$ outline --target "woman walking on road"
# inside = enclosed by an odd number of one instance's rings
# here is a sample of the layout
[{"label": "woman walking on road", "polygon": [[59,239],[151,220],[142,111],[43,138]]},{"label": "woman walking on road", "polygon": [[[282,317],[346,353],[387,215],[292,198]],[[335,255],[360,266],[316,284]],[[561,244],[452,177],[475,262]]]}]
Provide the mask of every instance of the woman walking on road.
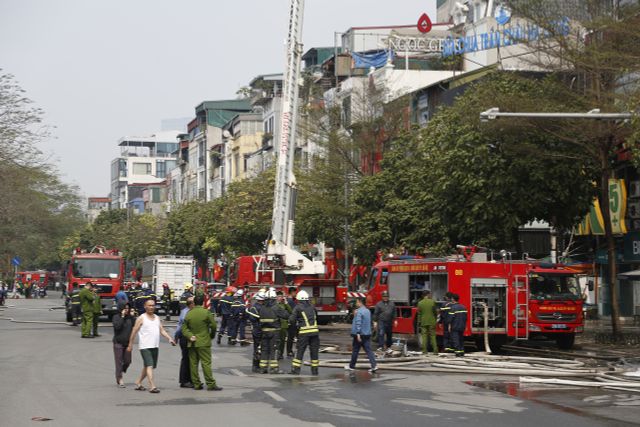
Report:
[{"label": "woman walking on road", "polygon": [[121,301],[118,305],[118,309],[112,320],[114,330],[113,345],[115,364],[115,371],[116,381],[119,387],[124,388],[125,386],[123,379],[123,375],[127,370],[131,363],[131,352],[127,349],[132,332],[135,320],[131,309],[128,303]]}]

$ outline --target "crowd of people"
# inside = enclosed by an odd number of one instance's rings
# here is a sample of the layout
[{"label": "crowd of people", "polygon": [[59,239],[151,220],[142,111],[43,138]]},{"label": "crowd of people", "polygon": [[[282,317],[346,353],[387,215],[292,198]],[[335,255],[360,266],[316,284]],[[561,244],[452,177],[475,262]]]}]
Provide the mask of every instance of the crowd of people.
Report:
[{"label": "crowd of people", "polygon": [[29,299],[34,298],[42,298],[47,296],[47,286],[45,283],[34,280],[27,280],[23,282],[17,279],[13,285],[8,285],[3,282],[0,282],[0,300],[4,301],[6,299],[10,297],[9,294],[12,293],[11,298],[18,298],[22,296]]},{"label": "crowd of people", "polygon": [[[113,347],[116,383],[120,387],[126,387],[123,377],[130,365],[133,345],[137,341],[143,365],[142,373],[135,381],[135,390],[159,393],[152,374],[158,363],[160,336],[164,337],[174,346],[179,345],[181,350],[179,386],[183,388],[221,390],[212,373],[211,350],[214,341],[219,345],[252,345],[252,372],[262,374],[284,374],[279,362],[286,357],[291,359],[290,374],[300,375],[305,354],[309,350],[311,375],[318,375],[320,342],[317,313],[306,291],[290,287],[287,296],[273,288],[263,288],[249,298],[242,289],[227,287],[224,295],[211,310],[205,290],[187,283],[181,296],[178,323],[173,336],[168,333],[156,311],[158,299],[162,304],[166,318],[170,318],[169,303],[173,298],[165,285],[160,299],[145,283],[116,294],[117,311],[113,316]],[[356,298],[351,329],[352,343],[352,357],[344,370],[355,371],[360,351],[364,350],[370,365],[369,373],[374,373],[378,370],[375,352],[372,348],[372,336],[377,332],[377,351],[391,351],[393,325],[397,309],[387,293],[383,292],[381,300],[372,311],[366,307],[364,298]],[[467,313],[457,294],[447,293],[445,304],[440,308],[429,291],[425,291],[417,307],[422,350],[425,355],[429,349],[437,355],[436,325],[439,320],[443,325],[443,350],[453,352],[457,356],[464,356],[463,337]],[[74,325],[81,323],[82,338],[98,337],[98,319],[102,312],[100,296],[92,284],[87,282],[81,289],[74,287],[69,295]],[[251,340],[246,338],[246,326],[251,324]],[[202,370],[204,382],[199,377]],[[292,348],[297,342],[295,354]]]}]

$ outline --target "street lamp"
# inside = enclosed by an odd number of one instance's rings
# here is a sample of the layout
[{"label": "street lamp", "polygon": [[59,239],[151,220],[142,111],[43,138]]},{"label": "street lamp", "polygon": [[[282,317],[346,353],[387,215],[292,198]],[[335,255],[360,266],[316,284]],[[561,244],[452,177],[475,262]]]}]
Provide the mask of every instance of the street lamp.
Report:
[{"label": "street lamp", "polygon": [[494,107],[480,113],[480,120],[483,122],[488,122],[489,120],[493,120],[499,117],[541,118],[562,119],[590,119],[613,120],[627,120],[632,118],[636,114],[630,113],[600,113],[600,109],[594,109],[586,113],[549,112],[500,112],[499,108]]}]

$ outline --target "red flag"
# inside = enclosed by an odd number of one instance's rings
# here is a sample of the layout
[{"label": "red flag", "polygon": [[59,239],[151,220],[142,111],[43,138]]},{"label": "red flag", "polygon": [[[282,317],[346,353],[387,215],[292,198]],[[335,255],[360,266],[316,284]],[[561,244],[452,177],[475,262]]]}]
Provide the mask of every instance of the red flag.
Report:
[{"label": "red flag", "polygon": [[215,263],[214,268],[214,273],[213,280],[214,282],[218,282],[222,279],[223,275],[223,271],[219,264],[217,263]]},{"label": "red flag", "polygon": [[349,278],[349,282],[352,283],[354,283],[359,273],[359,267],[356,265],[352,265],[350,268]]}]

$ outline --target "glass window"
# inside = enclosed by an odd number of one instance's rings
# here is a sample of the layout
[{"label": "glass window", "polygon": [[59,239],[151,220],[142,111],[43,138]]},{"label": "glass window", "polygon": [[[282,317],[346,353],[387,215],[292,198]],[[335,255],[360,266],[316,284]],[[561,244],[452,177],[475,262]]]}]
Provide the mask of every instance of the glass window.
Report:
[{"label": "glass window", "polygon": [[177,164],[177,161],[175,160],[167,160],[163,163],[165,163],[165,169],[167,174],[172,170],[176,168]]},{"label": "glass window", "polygon": [[127,177],[127,161],[124,159],[119,159],[119,176],[122,177]]},{"label": "glass window", "polygon": [[157,154],[162,157],[164,155],[170,154],[178,150],[178,143],[157,143],[156,150]]},{"label": "glass window", "polygon": [[75,259],[73,266],[73,273],[76,278],[118,278],[120,271],[120,260],[114,259]]},{"label": "glass window", "polygon": [[152,166],[151,163],[134,163],[133,166],[133,174],[136,175],[150,175],[152,170]]},{"label": "glass window", "polygon": [[161,202],[160,193],[160,188],[153,188],[151,189],[152,197],[152,203],[159,203]]},{"label": "glass window", "polygon": [[166,176],[165,161],[156,161],[156,177],[160,178],[164,178]]},{"label": "glass window", "polygon": [[532,274],[529,279],[530,299],[545,300],[557,298],[566,299],[574,299],[576,300],[580,298],[580,289],[576,277],[571,275],[547,274]]}]

